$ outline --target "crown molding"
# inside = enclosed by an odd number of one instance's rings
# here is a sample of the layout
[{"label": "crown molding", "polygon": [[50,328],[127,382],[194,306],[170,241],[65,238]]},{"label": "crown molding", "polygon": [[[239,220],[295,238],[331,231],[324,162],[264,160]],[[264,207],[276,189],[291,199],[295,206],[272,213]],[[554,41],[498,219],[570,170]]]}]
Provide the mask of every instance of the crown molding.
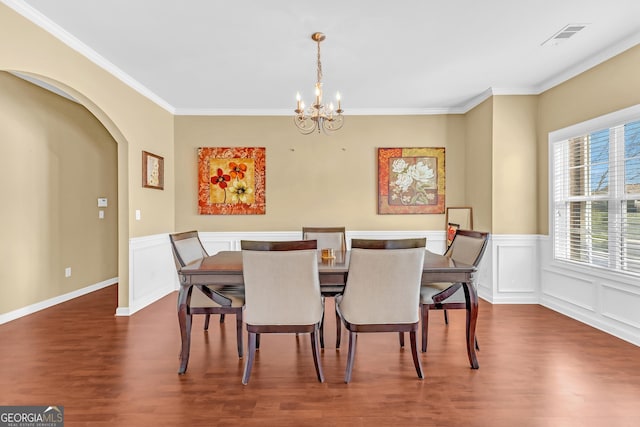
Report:
[{"label": "crown molding", "polygon": [[[24,2],[17,0],[0,0],[4,4],[28,20],[51,34],[63,43],[109,73],[134,90],[170,113],[179,116],[292,116],[293,112],[288,109],[280,109],[204,108],[200,109],[190,108],[176,108],[66,31]],[[544,81],[534,88],[489,88],[472,98],[462,105],[449,108],[354,108],[348,110],[348,116],[403,115],[430,115],[465,114],[492,96],[501,95],[538,95],[608,60],[640,43],[640,31],[632,35],[588,58],[584,61]]]},{"label": "crown molding", "polygon": [[46,31],[55,37],[63,43],[115,77],[134,90],[170,113],[175,113],[175,108],[139,82],[93,50],[69,33],[53,22],[24,2],[15,0],[0,0],[4,4],[25,18]]},{"label": "crown molding", "polygon": [[[290,109],[205,109],[176,108],[174,114],[178,116],[293,116],[294,112]],[[348,110],[345,116],[373,116],[384,115],[388,116],[401,115],[431,115],[454,114],[463,114],[460,108],[363,108],[354,108]]]},{"label": "crown molding", "polygon": [[293,109],[266,109],[244,108],[176,108],[174,114],[177,116],[293,116]]}]

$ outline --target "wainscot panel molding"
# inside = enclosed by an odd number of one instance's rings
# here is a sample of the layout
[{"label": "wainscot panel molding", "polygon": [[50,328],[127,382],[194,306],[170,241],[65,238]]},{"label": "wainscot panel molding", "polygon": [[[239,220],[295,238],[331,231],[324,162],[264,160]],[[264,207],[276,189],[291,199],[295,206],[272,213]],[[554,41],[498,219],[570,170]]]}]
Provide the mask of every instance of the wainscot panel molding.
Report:
[{"label": "wainscot panel molding", "polygon": [[[539,304],[632,343],[640,346],[640,284],[634,278],[597,269],[589,269],[552,261],[552,244],[548,236],[528,235],[491,235],[489,245],[475,277],[479,296],[493,304]],[[117,315],[130,315],[159,299],[177,290],[179,286],[168,235],[164,234],[130,239],[130,276],[129,307],[118,308]],[[295,240],[301,238],[301,231],[285,232],[201,232],[200,237],[207,251],[212,254],[225,250],[240,250],[240,240]],[[348,247],[352,238],[372,238],[376,239],[426,237],[428,250],[442,254],[446,247],[445,232],[439,231],[347,231]]]},{"label": "wainscot panel molding", "polygon": [[114,284],[118,283],[118,278],[116,277],[76,290],[72,292],[49,299],[6,313],[0,314],[0,324],[3,324],[19,318],[25,316],[35,313],[39,311],[53,306],[93,292]]},{"label": "wainscot panel molding", "polygon": [[168,234],[161,234],[129,239],[129,308],[118,308],[115,315],[130,315],[178,289],[178,280]]},{"label": "wainscot panel molding", "polygon": [[592,268],[554,261],[552,241],[548,236],[541,236],[540,241],[540,275],[541,291],[539,304],[639,346],[640,342],[640,286],[636,278],[601,269]]},{"label": "wainscot panel molding", "polygon": [[537,304],[539,299],[538,260],[538,247],[539,237],[535,235],[502,235],[492,234],[485,254],[476,275],[476,282],[479,296],[488,301],[495,304],[507,303],[512,304]]}]

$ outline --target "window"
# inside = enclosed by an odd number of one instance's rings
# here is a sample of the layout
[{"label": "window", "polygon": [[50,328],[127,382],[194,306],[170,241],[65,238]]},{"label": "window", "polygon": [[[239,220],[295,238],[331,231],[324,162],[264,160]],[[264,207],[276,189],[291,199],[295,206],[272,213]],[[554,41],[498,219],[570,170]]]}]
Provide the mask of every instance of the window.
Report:
[{"label": "window", "polygon": [[[578,125],[550,135],[552,170],[552,190],[554,259],[599,267],[627,273],[640,274],[640,110],[634,108],[635,118],[615,123],[607,123],[606,127],[594,128],[594,124],[602,125],[603,120]],[[616,118],[615,114],[606,119]]]}]

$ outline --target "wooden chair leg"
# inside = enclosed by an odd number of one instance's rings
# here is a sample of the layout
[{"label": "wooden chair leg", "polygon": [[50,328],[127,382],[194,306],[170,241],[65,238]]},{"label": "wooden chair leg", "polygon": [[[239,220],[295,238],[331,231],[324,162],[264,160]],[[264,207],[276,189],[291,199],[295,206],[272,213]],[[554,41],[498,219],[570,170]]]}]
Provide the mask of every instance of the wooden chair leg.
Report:
[{"label": "wooden chair leg", "polygon": [[336,349],[340,349],[341,339],[341,319],[337,311],[336,312]]},{"label": "wooden chair leg", "polygon": [[428,332],[429,314],[429,310],[428,306],[423,304],[421,307],[421,317],[422,323],[421,327],[422,335],[422,352],[427,352]]},{"label": "wooden chair leg", "polygon": [[321,319],[319,329],[319,336],[320,346],[323,350],[324,348],[324,309],[323,312],[322,317]]},{"label": "wooden chair leg", "polygon": [[404,348],[405,341],[404,338],[404,334],[403,332],[399,332],[399,343],[401,348]]},{"label": "wooden chair leg", "polygon": [[249,331],[248,336],[248,356],[245,362],[245,367],[242,382],[243,385],[247,385],[249,381],[254,359],[256,347],[256,334]]},{"label": "wooden chair leg", "polygon": [[324,377],[321,365],[320,364],[320,353],[318,345],[318,330],[314,330],[311,334],[311,342],[314,361],[315,369],[316,369],[317,377],[319,382],[324,382]]},{"label": "wooden chair leg", "polygon": [[353,366],[355,357],[356,345],[357,337],[357,333],[350,331],[349,334],[349,348],[348,353],[346,370],[344,379],[345,383],[349,383],[351,379]]},{"label": "wooden chair leg", "polygon": [[242,313],[238,313],[237,315],[236,313],[236,325],[237,345],[238,357],[241,358],[243,357],[243,333],[242,328],[243,326]]},{"label": "wooden chair leg", "polygon": [[417,344],[416,331],[410,331],[410,339],[412,355],[416,371],[419,378],[422,379],[424,378],[423,372],[420,360],[418,356],[417,348]]},{"label": "wooden chair leg", "polygon": [[205,331],[208,330],[209,326],[210,316],[210,314],[206,314],[205,317],[204,325],[204,329]]}]

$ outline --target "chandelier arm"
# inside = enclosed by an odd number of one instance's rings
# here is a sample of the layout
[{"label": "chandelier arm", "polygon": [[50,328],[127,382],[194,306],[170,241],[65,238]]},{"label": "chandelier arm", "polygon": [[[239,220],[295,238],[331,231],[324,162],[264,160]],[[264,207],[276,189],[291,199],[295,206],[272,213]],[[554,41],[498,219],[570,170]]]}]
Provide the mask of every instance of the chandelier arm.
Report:
[{"label": "chandelier arm", "polygon": [[341,114],[330,119],[326,119],[322,121],[322,129],[324,133],[328,135],[336,131],[341,129],[344,123],[344,118]]},{"label": "chandelier arm", "polygon": [[298,116],[294,116],[294,123],[300,132],[304,135],[308,135],[312,133],[318,129],[317,122],[312,120],[309,117],[305,118]]}]

